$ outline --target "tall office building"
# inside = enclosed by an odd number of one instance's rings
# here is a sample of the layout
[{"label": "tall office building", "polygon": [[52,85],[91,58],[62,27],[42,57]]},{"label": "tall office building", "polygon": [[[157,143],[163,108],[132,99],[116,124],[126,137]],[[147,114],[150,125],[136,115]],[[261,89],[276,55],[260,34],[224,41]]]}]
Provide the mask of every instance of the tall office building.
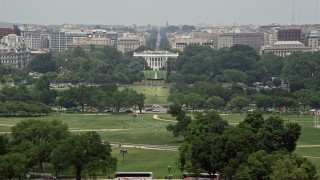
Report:
[{"label": "tall office building", "polygon": [[40,32],[39,32],[35,30],[30,30],[26,29],[21,31],[21,36],[24,40],[26,45],[31,49],[33,50],[40,49],[41,47],[41,39]]},{"label": "tall office building", "polygon": [[296,41],[303,42],[302,37],[302,31],[300,27],[296,26],[283,26],[282,28],[281,26],[279,30],[278,28],[278,41]]},{"label": "tall office building", "polygon": [[256,32],[249,32],[247,33],[223,33],[219,35],[219,48],[230,47],[231,47],[236,44],[239,44],[251,46],[253,48],[259,51],[261,47],[267,44],[266,34],[262,32],[254,33]]},{"label": "tall office building", "polygon": [[49,47],[52,51],[63,52],[67,50],[67,42],[72,42],[74,37],[87,37],[87,33],[83,32],[60,32],[56,31],[58,32],[51,32],[49,35],[49,40],[50,44]]}]

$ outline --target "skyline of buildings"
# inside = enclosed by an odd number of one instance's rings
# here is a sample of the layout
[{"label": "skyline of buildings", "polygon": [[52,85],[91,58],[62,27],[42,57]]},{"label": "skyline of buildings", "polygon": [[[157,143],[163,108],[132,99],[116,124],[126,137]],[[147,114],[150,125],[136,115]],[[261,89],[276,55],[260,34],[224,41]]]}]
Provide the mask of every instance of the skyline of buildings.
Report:
[{"label": "skyline of buildings", "polygon": [[[169,45],[173,50],[183,51],[187,45],[193,45],[208,46],[213,49],[230,48],[236,44],[249,45],[262,55],[266,53],[270,52],[278,56],[284,57],[296,51],[317,51],[320,49],[319,45],[320,37],[320,25],[299,25],[287,26],[276,24],[260,26],[255,25],[235,26],[224,26],[208,27],[200,26],[191,31],[182,31],[182,26],[177,26],[176,31],[166,34]],[[11,37],[13,33],[22,40],[18,40],[28,48],[25,50],[31,53],[30,58],[36,53],[46,53],[51,51],[58,52],[62,52],[79,47],[83,48],[85,51],[89,51],[93,46],[100,48],[107,46],[112,47],[124,53],[133,52],[141,46],[146,46],[151,37],[152,28],[158,29],[159,34],[159,27],[150,25],[138,26],[134,24],[130,26],[118,25],[117,26],[109,25],[84,26],[80,25],[63,25],[51,27],[28,25],[16,25],[8,23],[0,23],[0,35]],[[1,63],[10,63],[15,67],[24,67],[23,63],[19,65],[8,59],[3,60],[5,56],[0,56]],[[2,41],[2,49],[5,49],[6,44]],[[171,27],[167,22],[166,27]],[[16,52],[11,50],[11,53]]]}]

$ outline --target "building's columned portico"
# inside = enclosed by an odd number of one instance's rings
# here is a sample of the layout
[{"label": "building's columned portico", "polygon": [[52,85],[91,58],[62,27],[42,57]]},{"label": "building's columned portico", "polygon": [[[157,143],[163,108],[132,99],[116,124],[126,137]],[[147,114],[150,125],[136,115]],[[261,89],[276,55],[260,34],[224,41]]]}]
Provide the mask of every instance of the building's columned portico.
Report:
[{"label": "building's columned portico", "polygon": [[145,52],[138,53],[134,53],[133,57],[141,57],[145,59],[147,63],[148,66],[154,70],[158,70],[162,68],[167,66],[167,62],[168,58],[176,58],[180,55],[177,53],[173,53],[166,51],[143,51]]}]

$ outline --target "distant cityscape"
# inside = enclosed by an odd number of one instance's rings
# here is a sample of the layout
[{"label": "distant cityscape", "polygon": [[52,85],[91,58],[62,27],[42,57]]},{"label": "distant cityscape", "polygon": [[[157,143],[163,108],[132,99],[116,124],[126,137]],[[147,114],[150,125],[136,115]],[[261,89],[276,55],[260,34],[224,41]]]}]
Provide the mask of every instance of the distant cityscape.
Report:
[{"label": "distant cityscape", "polygon": [[[155,29],[159,37],[160,29],[172,26],[167,23],[163,26],[154,26],[149,24],[141,26],[134,25],[130,26],[120,25],[98,25],[94,26],[76,25],[46,26],[34,25],[18,25],[11,23],[0,22],[0,62],[16,68],[25,68],[35,55],[52,52],[62,52],[79,47],[83,48],[85,51],[89,51],[92,47],[101,48],[105,46],[110,46],[124,53],[133,52],[141,46],[147,46],[149,40],[152,33]],[[208,26],[195,27],[189,32],[181,31],[181,24],[175,32],[166,33],[166,38],[171,50],[176,52],[183,51],[187,45],[193,45],[208,46],[214,49],[229,48],[236,44],[248,45],[255,49],[262,55],[268,53],[272,53],[280,57],[285,57],[296,51],[314,52],[319,50],[319,46],[320,24],[308,25],[290,25],[271,24],[262,26],[252,25],[226,26]],[[158,51],[163,49],[153,49]]]}]

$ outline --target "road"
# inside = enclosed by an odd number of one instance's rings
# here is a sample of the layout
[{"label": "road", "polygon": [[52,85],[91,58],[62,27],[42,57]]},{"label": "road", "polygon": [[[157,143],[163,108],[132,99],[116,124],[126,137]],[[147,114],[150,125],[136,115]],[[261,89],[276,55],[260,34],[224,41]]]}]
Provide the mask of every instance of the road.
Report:
[{"label": "road", "polygon": [[178,151],[179,146],[174,146],[160,145],[156,145],[140,144],[123,143],[117,142],[110,142],[110,143],[112,146],[123,147],[133,148],[146,149],[158,150],[173,151]]}]

